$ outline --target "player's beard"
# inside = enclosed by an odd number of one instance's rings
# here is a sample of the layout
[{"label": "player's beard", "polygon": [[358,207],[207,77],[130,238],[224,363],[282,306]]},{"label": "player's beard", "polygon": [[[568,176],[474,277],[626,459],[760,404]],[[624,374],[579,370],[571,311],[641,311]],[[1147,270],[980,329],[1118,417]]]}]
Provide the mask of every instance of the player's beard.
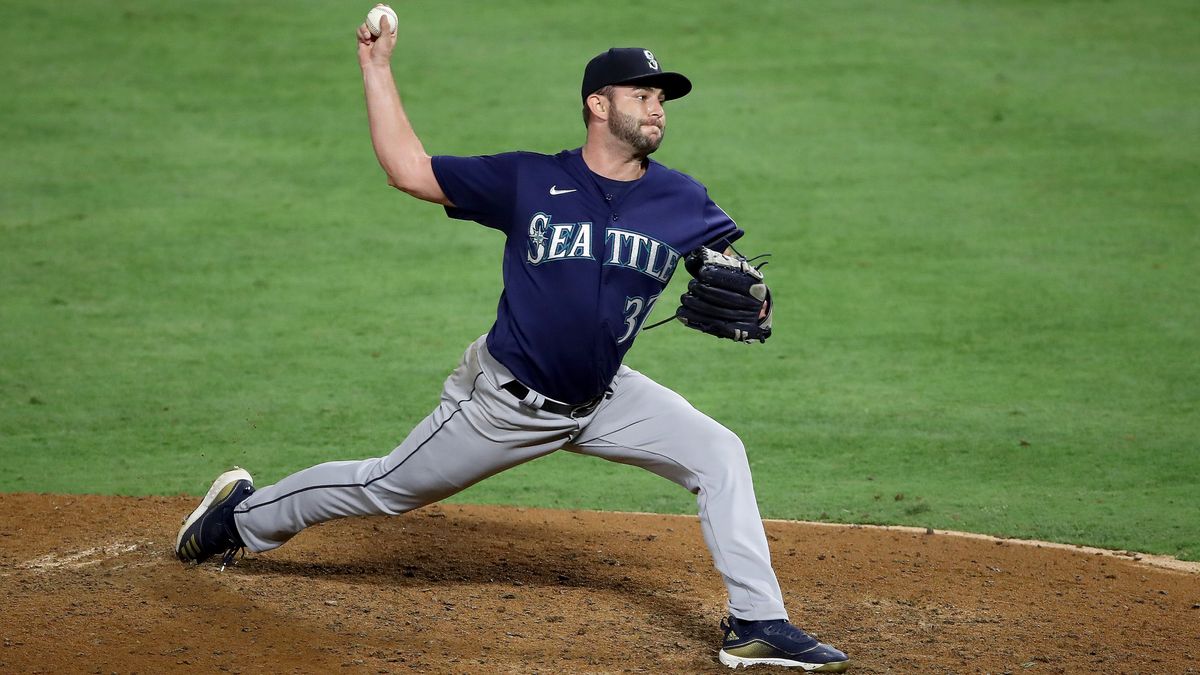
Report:
[{"label": "player's beard", "polygon": [[665,122],[659,128],[661,133],[655,138],[645,135],[641,130],[643,121],[632,115],[626,115],[614,107],[608,119],[608,128],[613,135],[631,145],[639,157],[645,157],[657,150],[665,136]]}]

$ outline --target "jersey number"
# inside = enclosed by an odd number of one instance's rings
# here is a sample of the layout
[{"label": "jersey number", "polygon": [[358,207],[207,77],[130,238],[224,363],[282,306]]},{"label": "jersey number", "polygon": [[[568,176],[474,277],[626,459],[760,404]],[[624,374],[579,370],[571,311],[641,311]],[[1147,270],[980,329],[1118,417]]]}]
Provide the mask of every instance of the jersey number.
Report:
[{"label": "jersey number", "polygon": [[626,297],[624,310],[626,330],[622,337],[618,340],[618,344],[623,344],[636,334],[640,327],[651,312],[659,294],[648,298],[636,297]]}]

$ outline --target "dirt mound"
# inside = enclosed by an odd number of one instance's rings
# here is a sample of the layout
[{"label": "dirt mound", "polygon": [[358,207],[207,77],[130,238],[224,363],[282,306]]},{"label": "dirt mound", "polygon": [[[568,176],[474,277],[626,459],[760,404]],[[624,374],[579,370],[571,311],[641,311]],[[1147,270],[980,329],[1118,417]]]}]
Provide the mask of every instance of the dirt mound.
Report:
[{"label": "dirt mound", "polygon": [[[2,582],[0,672],[534,672],[728,672],[714,660],[725,596],[693,518],[459,506],[432,507],[401,517],[344,520],[312,528],[276,552],[251,556],[221,573],[216,566],[184,567],[171,551],[179,519],[195,505],[192,498],[123,498],[90,496],[0,495],[0,578]],[[1200,673],[1200,574],[1111,555],[917,532],[770,522],[774,562],[795,622],[851,654],[855,672]]]}]

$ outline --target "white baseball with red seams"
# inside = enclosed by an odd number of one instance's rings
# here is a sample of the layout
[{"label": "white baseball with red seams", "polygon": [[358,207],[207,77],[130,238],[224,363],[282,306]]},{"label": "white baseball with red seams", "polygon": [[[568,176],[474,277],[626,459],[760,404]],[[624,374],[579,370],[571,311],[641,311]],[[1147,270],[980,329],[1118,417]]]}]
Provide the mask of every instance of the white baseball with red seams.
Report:
[{"label": "white baseball with red seams", "polygon": [[395,12],[388,5],[379,4],[370,10],[367,16],[366,21],[368,28],[372,35],[378,37],[381,33],[381,17],[386,16],[391,33],[395,35],[397,27],[398,18]]}]

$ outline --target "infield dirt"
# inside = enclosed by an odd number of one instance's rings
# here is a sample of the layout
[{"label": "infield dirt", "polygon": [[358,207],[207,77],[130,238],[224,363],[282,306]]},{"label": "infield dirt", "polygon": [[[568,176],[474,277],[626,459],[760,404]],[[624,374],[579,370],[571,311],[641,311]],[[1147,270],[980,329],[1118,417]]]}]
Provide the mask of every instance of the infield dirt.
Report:
[{"label": "infield dirt", "polygon": [[[310,529],[276,552],[250,555],[222,573],[217,566],[186,567],[174,558],[172,548],[179,519],[194,507],[194,498],[135,498],[21,494],[0,496],[1,672],[573,672],[727,672],[715,659],[725,593],[702,542],[696,518],[450,505],[427,508],[402,517],[342,520]],[[1191,563],[1168,569],[1126,556],[919,532],[772,522],[767,524],[775,565],[795,622],[849,653],[858,673],[1134,673],[1200,673],[1200,574]]]}]

